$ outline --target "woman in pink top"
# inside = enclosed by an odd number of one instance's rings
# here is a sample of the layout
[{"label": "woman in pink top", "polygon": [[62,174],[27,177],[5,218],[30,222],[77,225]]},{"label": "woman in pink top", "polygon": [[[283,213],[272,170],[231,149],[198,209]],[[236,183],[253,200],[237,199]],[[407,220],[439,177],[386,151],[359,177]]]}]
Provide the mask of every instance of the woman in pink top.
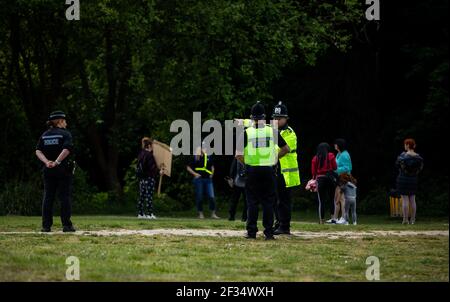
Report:
[{"label": "woman in pink top", "polygon": [[320,209],[320,223],[323,224],[325,219],[325,213],[333,214],[334,194],[336,184],[332,179],[332,174],[337,168],[336,160],[334,154],[330,152],[330,147],[328,143],[323,142],[318,145],[316,154],[313,158],[311,167],[312,175],[313,179],[317,179],[318,190],[318,194]]}]

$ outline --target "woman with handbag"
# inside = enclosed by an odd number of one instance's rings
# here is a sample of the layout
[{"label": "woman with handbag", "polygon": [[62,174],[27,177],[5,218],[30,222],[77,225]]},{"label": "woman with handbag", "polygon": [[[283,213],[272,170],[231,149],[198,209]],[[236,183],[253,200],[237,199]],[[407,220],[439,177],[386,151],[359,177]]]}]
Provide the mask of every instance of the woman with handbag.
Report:
[{"label": "woman with handbag", "polygon": [[332,214],[334,199],[334,195],[337,177],[335,171],[337,168],[336,160],[334,154],[330,151],[330,147],[328,143],[323,142],[318,145],[316,154],[313,158],[311,167],[313,180],[314,178],[317,182],[318,200],[320,207],[320,224],[324,223],[326,213]]}]

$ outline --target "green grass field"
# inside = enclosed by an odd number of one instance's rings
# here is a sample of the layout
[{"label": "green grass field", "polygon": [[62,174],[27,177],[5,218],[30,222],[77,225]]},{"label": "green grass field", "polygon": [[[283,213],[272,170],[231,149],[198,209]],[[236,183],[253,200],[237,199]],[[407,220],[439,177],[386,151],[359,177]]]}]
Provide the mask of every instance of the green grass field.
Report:
[{"label": "green grass field", "polygon": [[[399,220],[376,216],[360,216],[358,226],[318,225],[314,217],[294,217],[292,231],[319,232],[342,231],[363,232],[392,230],[397,231],[447,231],[447,236],[414,235],[402,236],[363,236],[359,238],[309,238],[282,236],[275,241],[267,242],[260,238],[251,242],[241,237],[215,237],[160,235],[150,236],[136,235],[116,236],[105,236],[70,234],[40,234],[40,217],[0,216],[0,281],[65,281],[66,258],[73,255],[80,259],[81,281],[366,281],[365,274],[367,266],[365,262],[368,256],[377,256],[380,261],[380,281],[449,281],[449,254],[448,219],[419,219],[416,225],[401,225]],[[231,222],[224,219],[216,220],[207,219],[201,220],[187,217],[177,218],[163,217],[153,221],[144,221],[128,216],[74,216],[73,221],[77,229],[85,231],[125,229],[137,230],[174,228],[181,229],[214,229],[245,230],[245,224],[239,221]],[[54,231],[60,231],[59,218],[55,217]],[[8,232],[27,232],[22,234]]]}]

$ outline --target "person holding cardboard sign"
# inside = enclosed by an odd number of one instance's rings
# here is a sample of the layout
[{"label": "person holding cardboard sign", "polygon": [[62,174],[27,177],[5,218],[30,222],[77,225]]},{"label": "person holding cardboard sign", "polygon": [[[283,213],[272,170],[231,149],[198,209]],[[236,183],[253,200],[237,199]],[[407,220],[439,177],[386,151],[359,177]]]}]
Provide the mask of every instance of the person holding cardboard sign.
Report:
[{"label": "person holding cardboard sign", "polygon": [[[152,146],[153,141],[150,137],[145,137],[141,139],[142,149],[138,156],[138,160],[136,168],[136,175],[139,180],[139,186],[138,215],[138,219],[157,219],[153,212],[153,196],[155,185],[155,179],[158,174],[158,169],[154,156]],[[163,173],[161,169],[159,173]]]}]

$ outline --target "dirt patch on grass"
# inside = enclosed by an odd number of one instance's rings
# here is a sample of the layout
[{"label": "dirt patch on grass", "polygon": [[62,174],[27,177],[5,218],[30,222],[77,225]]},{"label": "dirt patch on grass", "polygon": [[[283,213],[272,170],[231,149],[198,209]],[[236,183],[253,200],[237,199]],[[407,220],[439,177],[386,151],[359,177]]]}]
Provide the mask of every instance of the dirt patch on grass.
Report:
[{"label": "dirt patch on grass", "polygon": [[[197,229],[163,229],[141,230],[114,229],[116,230],[79,231],[70,234],[76,235],[95,236],[124,236],[131,235],[154,236],[159,235],[213,237],[241,237],[245,235],[245,231],[241,230]],[[311,232],[293,231],[291,236],[303,238],[326,238],[330,239],[349,238],[374,237],[415,236],[449,236],[449,231],[430,230],[428,231],[347,231],[323,232]],[[32,234],[44,234],[48,235],[57,234],[62,234],[61,230],[56,232],[47,233],[33,232],[0,232],[3,235],[9,234],[13,235]],[[262,236],[262,232],[260,232],[260,236]]]}]

